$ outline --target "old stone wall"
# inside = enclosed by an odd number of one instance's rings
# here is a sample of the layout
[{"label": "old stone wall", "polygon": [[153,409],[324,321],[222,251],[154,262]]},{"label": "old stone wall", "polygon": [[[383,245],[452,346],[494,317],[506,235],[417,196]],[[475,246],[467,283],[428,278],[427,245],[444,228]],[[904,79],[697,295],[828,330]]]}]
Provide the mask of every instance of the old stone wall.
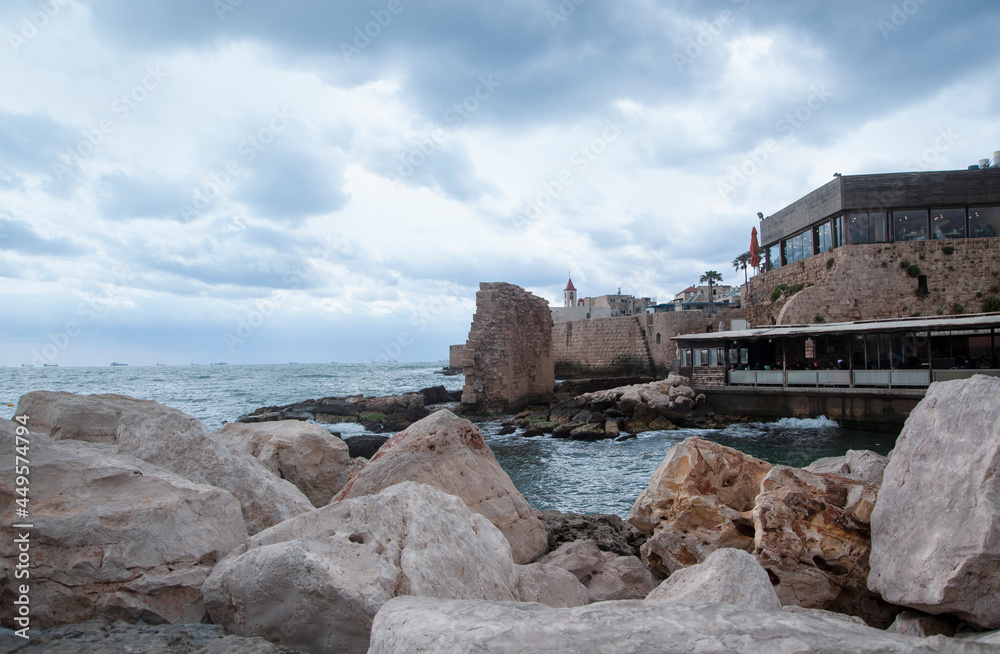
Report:
[{"label": "old stone wall", "polygon": [[547,301],[534,295],[515,285],[504,283],[482,283],[477,294],[477,307],[461,364],[466,380],[462,395],[462,404],[469,410],[488,412],[505,412],[517,410],[530,403],[550,399],[554,385],[554,368],[552,342],[552,319]]},{"label": "old stone wall", "polygon": [[[747,318],[753,326],[775,324],[793,324],[898,318],[918,315],[927,316],[982,312],[984,298],[1000,294],[1000,237],[960,240],[914,241],[888,244],[849,245],[752,278],[747,299]],[[804,288],[790,297],[785,294],[774,302],[771,293],[779,284],[804,284]],[[927,294],[917,292],[921,276],[926,276]],[[905,262],[920,269],[906,270],[900,265]]]},{"label": "old stone wall", "polygon": [[462,363],[466,345],[464,344],[458,344],[449,346],[449,368],[458,370],[462,369],[463,365]]},{"label": "old stone wall", "polygon": [[743,316],[741,310],[721,310],[717,316],[710,317],[699,311],[667,312],[627,317],[617,317],[556,323],[553,327],[553,347],[556,375],[562,379],[604,377],[633,376],[663,377],[671,370],[677,355],[676,343],[670,338],[678,334],[704,332],[710,327],[717,331],[721,322],[726,329],[731,318]]}]

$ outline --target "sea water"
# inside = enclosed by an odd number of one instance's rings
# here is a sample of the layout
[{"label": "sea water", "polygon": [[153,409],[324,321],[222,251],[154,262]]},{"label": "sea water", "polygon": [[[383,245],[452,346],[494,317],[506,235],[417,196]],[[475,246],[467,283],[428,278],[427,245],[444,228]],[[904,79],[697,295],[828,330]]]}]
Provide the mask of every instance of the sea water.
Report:
[{"label": "sea water", "polygon": [[[844,429],[824,416],[807,419],[785,419],[768,423],[746,423],[715,430],[684,429],[646,432],[626,441],[577,442],[546,437],[525,438],[517,433],[500,437],[501,419],[480,423],[485,439],[518,489],[535,508],[588,513],[616,513],[624,517],[670,448],[691,435],[705,438],[777,464],[803,466],[820,457],[842,455],[849,449],[869,449],[885,454],[893,447],[896,435]],[[33,390],[65,391],[84,394],[115,393],[156,401],[194,415],[213,431],[258,407],[286,404],[323,397],[394,395],[443,384],[449,391],[462,388],[464,377],[436,374],[445,362],[419,363],[154,366],[0,368],[0,417],[12,418],[19,396]],[[360,426],[330,425],[345,436],[364,431]]]}]

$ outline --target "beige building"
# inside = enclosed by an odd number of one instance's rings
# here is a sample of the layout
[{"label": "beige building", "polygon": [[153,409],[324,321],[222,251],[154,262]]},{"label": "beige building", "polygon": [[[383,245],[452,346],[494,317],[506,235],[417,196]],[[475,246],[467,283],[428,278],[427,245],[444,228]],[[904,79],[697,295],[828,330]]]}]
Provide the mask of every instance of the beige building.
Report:
[{"label": "beige building", "polygon": [[654,304],[650,298],[638,298],[634,296],[621,293],[620,288],[618,293],[593,297],[578,298],[576,289],[570,277],[564,292],[564,305],[560,307],[550,307],[553,322],[562,322],[623,316],[639,315],[645,312],[647,307]]}]

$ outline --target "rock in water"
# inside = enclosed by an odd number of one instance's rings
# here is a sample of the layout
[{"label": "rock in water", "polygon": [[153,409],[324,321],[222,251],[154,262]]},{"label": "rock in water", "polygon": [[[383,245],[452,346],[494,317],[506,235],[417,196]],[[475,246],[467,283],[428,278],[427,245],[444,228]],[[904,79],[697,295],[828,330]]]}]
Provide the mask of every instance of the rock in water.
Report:
[{"label": "rock in water", "polygon": [[286,420],[282,421],[253,424],[233,423],[227,425],[213,434],[231,447],[254,456],[278,476],[291,482],[317,507],[324,506],[349,480],[349,465],[348,446],[338,437],[318,425]]},{"label": "rock in water", "polygon": [[232,493],[240,502],[248,531],[254,533],[313,508],[307,498],[289,482],[279,478],[249,454],[234,451],[218,440],[196,419],[180,411],[152,401],[111,394],[84,396],[61,392],[37,391],[23,395],[18,405],[17,415],[29,415],[32,428],[60,439],[73,439],[116,444],[118,453],[127,454],[175,473],[192,481],[216,486]]},{"label": "rock in water", "polygon": [[404,482],[376,494],[341,501],[296,517],[250,538],[245,545],[220,562],[204,585],[206,605],[214,622],[239,635],[256,636],[307,652],[366,652],[372,618],[383,604],[394,596],[405,594],[439,598],[515,600],[517,582],[509,545],[501,533],[483,517],[469,510],[459,499],[427,485]]},{"label": "rock in water", "polygon": [[751,551],[754,545],[754,529],[751,511],[762,480],[773,465],[727,447],[697,438],[688,438],[671,448],[653,475],[649,485],[637,498],[627,521],[651,538],[641,548],[643,557],[650,566],[665,576],[683,567],[701,562],[716,549],[729,547]]},{"label": "rock in water", "polygon": [[446,409],[442,409],[395,435],[379,449],[362,471],[335,497],[334,501],[374,494],[402,481],[411,481],[431,485],[462,499],[470,509],[484,516],[500,529],[510,542],[515,562],[523,564],[536,560],[547,549],[547,536],[545,528],[503,470],[486,444],[479,429],[470,421],[459,418]]},{"label": "rock in water", "polygon": [[877,486],[881,485],[885,468],[888,463],[888,458],[875,452],[867,450],[848,450],[844,456],[834,457],[826,457],[815,461],[805,468],[809,472],[824,473],[830,473],[867,482]]},{"label": "rock in water", "polygon": [[[4,573],[3,606],[12,607],[20,583],[30,584],[31,627],[40,628],[98,618],[151,622],[199,622],[205,615],[201,587],[215,562],[246,540],[246,530],[237,500],[227,491],[194,482],[130,456],[117,454],[113,446],[79,441],[54,441],[42,434],[28,434],[30,446],[30,528],[28,544],[31,558],[29,578],[19,581],[13,576],[19,553],[16,529],[0,545]],[[0,457],[0,504],[4,526],[24,521],[16,518],[14,456]],[[0,418],[0,439],[13,448],[15,424]]]},{"label": "rock in water", "polygon": [[830,474],[819,474],[786,466],[774,466],[761,483],[761,492],[756,499],[753,514],[756,533],[754,555],[777,583],[775,589],[783,604],[835,610],[861,616],[874,626],[885,627],[891,623],[896,610],[885,606],[868,591],[866,584],[870,546],[869,521],[877,490],[875,485]]},{"label": "rock in water", "polygon": [[725,604],[690,604],[625,600],[557,610],[539,604],[438,600],[416,597],[397,597],[382,607],[374,621],[369,654],[397,654],[401,652],[420,652],[424,654],[453,654],[460,651],[481,654],[518,654],[522,652],[571,652],[575,654],[633,654],[638,652],[664,654],[718,654],[805,653],[842,654],[985,653],[993,651],[986,645],[941,637],[922,639],[890,633],[815,612],[806,613],[748,610]]},{"label": "rock in water", "polygon": [[971,379],[933,383],[906,421],[886,470],[871,520],[872,538],[871,569],[867,584],[889,601],[934,614],[951,613],[988,628],[1000,628],[1000,499],[1000,379],[975,374]]},{"label": "rock in water", "polygon": [[646,596],[646,601],[665,601],[685,603],[724,603],[747,609],[766,610],[780,610],[781,603],[771,583],[767,573],[753,556],[742,550],[724,548],[711,553],[702,563],[677,571]]}]

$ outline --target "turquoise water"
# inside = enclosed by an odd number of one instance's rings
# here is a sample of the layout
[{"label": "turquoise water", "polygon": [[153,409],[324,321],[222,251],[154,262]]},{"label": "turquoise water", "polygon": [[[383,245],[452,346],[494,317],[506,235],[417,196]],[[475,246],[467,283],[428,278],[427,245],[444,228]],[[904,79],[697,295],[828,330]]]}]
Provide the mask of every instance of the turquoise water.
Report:
[{"label": "turquoise water", "polygon": [[[644,433],[629,441],[576,442],[545,437],[525,438],[516,434],[499,437],[500,420],[479,424],[489,445],[518,488],[534,508],[591,513],[614,513],[625,515],[671,446],[687,437],[697,436],[723,444],[775,463],[802,466],[820,457],[840,455],[851,449],[871,449],[884,454],[894,445],[895,435],[844,429],[828,419],[787,419],[773,423],[738,424],[721,430],[683,430]],[[445,362],[425,363],[190,366],[0,368],[0,416],[10,418],[20,395],[32,390],[51,390],[81,393],[117,393],[157,401],[199,418],[212,430],[261,406],[286,404],[320,397],[362,394],[367,396],[392,395],[443,384],[449,391],[462,388],[464,377],[435,374]],[[360,427],[336,426],[345,436],[364,430]]]}]

